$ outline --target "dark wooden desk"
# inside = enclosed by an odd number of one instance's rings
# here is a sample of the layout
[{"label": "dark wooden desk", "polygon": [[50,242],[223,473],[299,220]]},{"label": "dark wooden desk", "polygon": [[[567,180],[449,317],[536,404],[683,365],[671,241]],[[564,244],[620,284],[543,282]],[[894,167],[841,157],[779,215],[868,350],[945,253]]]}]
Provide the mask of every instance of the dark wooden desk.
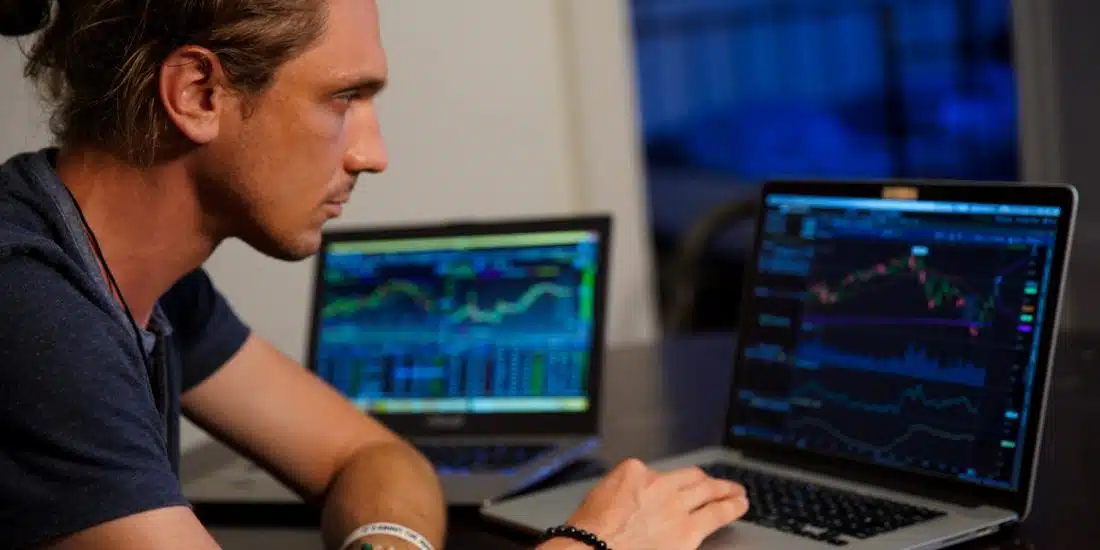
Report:
[{"label": "dark wooden desk", "polygon": [[[609,465],[630,456],[651,460],[721,441],[731,370],[733,347],[729,336],[708,336],[670,341],[659,349],[624,350],[611,354],[606,371],[602,417],[604,436],[599,458]],[[1100,344],[1075,336],[1066,336],[1060,345],[1044,439],[1033,516],[1015,531],[963,547],[970,550],[1071,549],[1100,546],[1100,521],[1092,510],[1092,497],[1100,493],[1100,442],[1091,431],[1100,429],[1100,401],[1094,397],[1100,392]],[[453,510],[448,549],[509,550],[529,548],[529,539],[480,520],[475,510]],[[211,530],[227,550],[247,548],[321,550],[315,531],[303,529],[240,528],[211,525]]]}]

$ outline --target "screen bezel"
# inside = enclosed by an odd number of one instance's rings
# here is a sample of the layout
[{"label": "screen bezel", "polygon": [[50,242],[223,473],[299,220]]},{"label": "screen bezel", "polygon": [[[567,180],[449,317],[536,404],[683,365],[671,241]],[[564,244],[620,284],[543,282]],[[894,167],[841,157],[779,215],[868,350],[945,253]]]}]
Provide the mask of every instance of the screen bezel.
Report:
[{"label": "screen bezel", "polygon": [[414,225],[361,229],[333,229],[323,233],[321,252],[315,261],[308,347],[308,369],[316,375],[321,304],[323,299],[323,274],[326,267],[326,252],[332,244],[376,240],[462,237],[569,231],[591,232],[598,236],[597,259],[598,265],[593,298],[593,332],[589,351],[590,361],[588,372],[588,408],[582,412],[486,413],[438,413],[390,414],[366,412],[402,436],[463,435],[592,435],[598,433],[598,428],[605,343],[607,286],[612,232],[612,218],[606,214],[591,214],[582,216],[563,218],[544,218],[533,220],[502,220],[436,225]]},{"label": "screen bezel", "polygon": [[[740,389],[737,375],[733,377],[724,432],[724,444],[750,454],[754,454],[802,468],[855,478],[862,482],[909,492],[916,490],[933,495],[948,495],[959,500],[1001,507],[1024,515],[1028,508],[1034,480],[1040,434],[1046,407],[1054,343],[1057,337],[1068,251],[1076,218],[1077,194],[1073,187],[1065,185],[1026,185],[998,182],[966,182],[911,180],[868,181],[787,180],[766,182],[762,187],[751,257],[747,260],[741,302],[749,305],[757,274],[757,262],[762,243],[767,197],[773,195],[802,195],[851,198],[882,198],[894,190],[919,193],[917,200],[930,201],[1056,206],[1061,208],[1050,274],[1047,311],[1044,316],[1031,395],[1031,408],[1025,428],[1025,441],[1017,489],[983,485],[908,468],[886,466],[861,458],[803,449],[797,447],[734,434],[730,428],[736,423],[736,409],[733,405]],[[748,307],[741,307],[740,326],[747,326],[755,313]],[[735,364],[744,356],[747,343],[739,338],[736,345]]]}]

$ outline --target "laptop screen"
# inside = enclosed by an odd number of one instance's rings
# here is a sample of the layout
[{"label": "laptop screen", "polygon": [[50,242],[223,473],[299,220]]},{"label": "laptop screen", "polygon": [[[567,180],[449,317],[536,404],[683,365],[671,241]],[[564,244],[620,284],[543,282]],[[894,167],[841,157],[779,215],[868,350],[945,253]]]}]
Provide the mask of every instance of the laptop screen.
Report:
[{"label": "laptop screen", "polygon": [[1065,214],[1060,207],[900,200],[775,194],[765,198],[751,320],[741,329],[744,342],[733,406],[733,434],[829,454],[962,479],[989,486],[1016,489],[1020,480],[1033,382],[1038,362],[1043,318],[1055,305],[1048,303],[1059,217]]},{"label": "laptop screen", "polygon": [[320,275],[314,358],[316,372],[363,410],[378,414],[455,413],[582,413],[589,410],[588,373],[595,349],[595,308],[601,244],[599,231],[547,231],[531,232],[393,238],[332,242],[326,246]]}]

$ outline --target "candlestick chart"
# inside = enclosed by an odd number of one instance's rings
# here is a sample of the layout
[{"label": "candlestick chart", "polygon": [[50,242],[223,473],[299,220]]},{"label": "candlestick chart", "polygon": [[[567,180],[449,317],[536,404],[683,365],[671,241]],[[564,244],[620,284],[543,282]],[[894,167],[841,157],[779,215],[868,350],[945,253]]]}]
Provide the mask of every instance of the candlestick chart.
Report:
[{"label": "candlestick chart", "polygon": [[[1031,324],[1023,323],[1035,309],[1026,299],[1035,293],[1034,271],[1040,252],[1030,247],[940,247],[935,249],[866,244],[857,250],[824,247],[818,251],[814,267],[807,275],[809,283],[799,321],[801,334],[794,353],[796,366],[806,369],[846,369],[902,376],[915,380],[956,384],[978,388],[985,387],[988,364],[1006,362],[1015,350],[1015,333],[1031,331]],[[867,262],[867,257],[884,259]]]},{"label": "candlestick chart", "polygon": [[789,415],[788,427],[808,444],[869,455],[881,460],[903,462],[931,456],[948,468],[960,468],[975,443],[977,426],[995,425],[1000,397],[1011,384],[1010,372],[1034,329],[1037,293],[1047,252],[1041,247],[922,246],[885,242],[860,242],[859,246],[818,243],[810,250],[778,250],[777,257],[804,259],[800,264],[773,262],[783,272],[779,283],[757,288],[756,296],[766,299],[757,322],[762,339],[774,334],[776,344],[762,343],[745,351],[749,359],[790,367],[788,376],[771,371],[760,381],[763,387],[785,380],[776,392],[743,393],[740,397],[753,408]]}]

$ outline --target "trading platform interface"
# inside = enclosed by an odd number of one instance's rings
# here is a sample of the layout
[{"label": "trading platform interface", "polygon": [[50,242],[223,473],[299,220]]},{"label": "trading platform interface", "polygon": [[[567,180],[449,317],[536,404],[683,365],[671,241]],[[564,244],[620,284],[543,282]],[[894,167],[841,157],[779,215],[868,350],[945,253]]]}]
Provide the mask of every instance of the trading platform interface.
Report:
[{"label": "trading platform interface", "polygon": [[364,410],[386,414],[434,412],[459,413],[585,412],[589,406],[587,379],[593,344],[595,294],[600,245],[597,232],[577,231],[521,234],[463,236],[334,243],[326,248],[315,357],[317,373]]},{"label": "trading platform interface", "polygon": [[845,456],[1007,488],[1017,488],[1029,411],[1028,390],[1034,379],[1047,300],[1060,208],[1052,207],[775,195],[768,197],[750,309],[755,317],[742,328],[746,344],[741,362],[732,433],[829,454]]}]

